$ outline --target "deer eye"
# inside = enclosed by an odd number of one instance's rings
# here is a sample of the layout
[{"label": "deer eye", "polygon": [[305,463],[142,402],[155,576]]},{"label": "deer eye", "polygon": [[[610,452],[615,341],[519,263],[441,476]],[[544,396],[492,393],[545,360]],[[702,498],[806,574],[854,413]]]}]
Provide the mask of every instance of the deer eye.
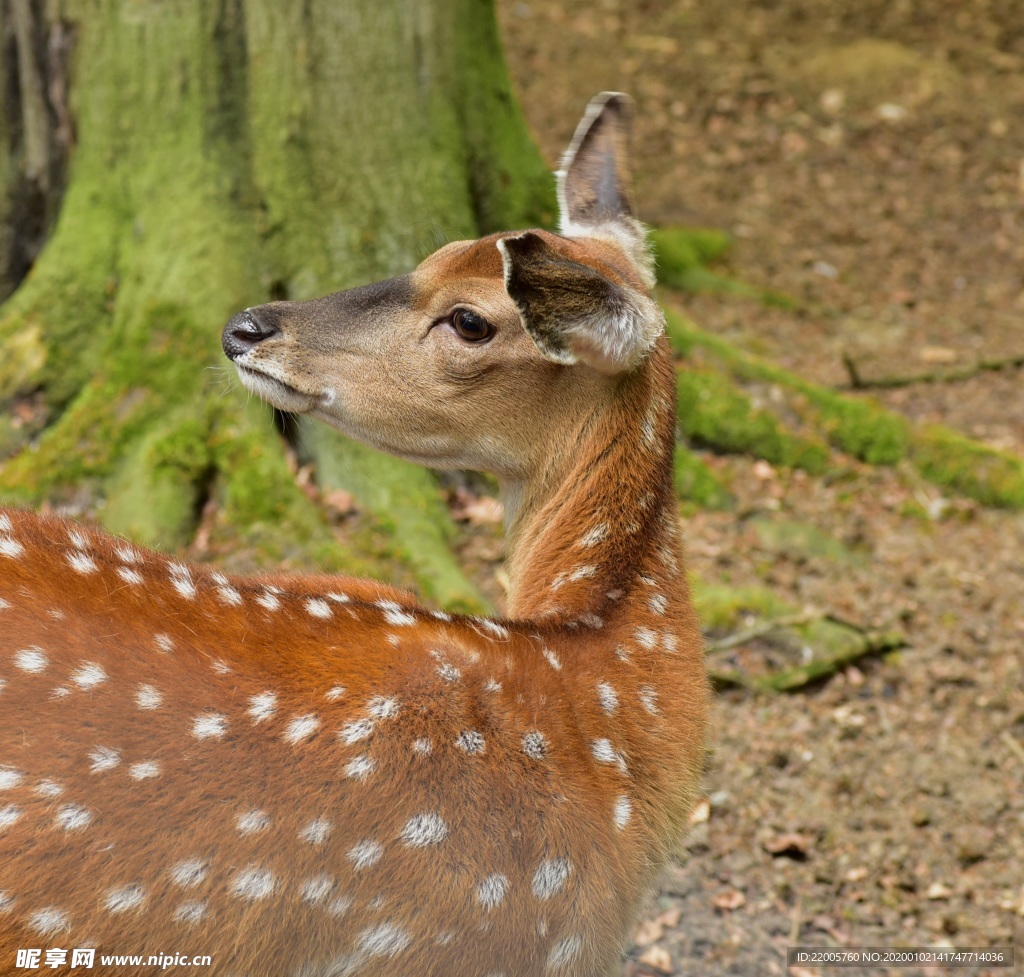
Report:
[{"label": "deer eye", "polygon": [[491,339],[495,333],[495,329],[487,320],[473,312],[465,309],[458,309],[453,313],[451,321],[453,327],[459,336],[467,342],[476,343],[483,343]]}]

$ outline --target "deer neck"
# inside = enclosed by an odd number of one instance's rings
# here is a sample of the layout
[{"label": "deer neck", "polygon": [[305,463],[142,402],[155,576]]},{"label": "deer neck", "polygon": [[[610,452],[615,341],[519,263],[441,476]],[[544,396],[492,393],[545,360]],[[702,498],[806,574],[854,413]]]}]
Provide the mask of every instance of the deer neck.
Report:
[{"label": "deer neck", "polygon": [[674,373],[667,347],[662,340],[645,368],[623,379],[623,390],[580,423],[574,437],[566,440],[557,456],[550,456],[532,479],[502,487],[508,518],[509,615],[517,619],[539,619],[552,623],[577,621],[598,626],[627,612],[628,596],[645,586],[651,589],[648,604],[657,609],[670,602],[686,602],[687,590],[681,567],[673,479],[675,415]]}]

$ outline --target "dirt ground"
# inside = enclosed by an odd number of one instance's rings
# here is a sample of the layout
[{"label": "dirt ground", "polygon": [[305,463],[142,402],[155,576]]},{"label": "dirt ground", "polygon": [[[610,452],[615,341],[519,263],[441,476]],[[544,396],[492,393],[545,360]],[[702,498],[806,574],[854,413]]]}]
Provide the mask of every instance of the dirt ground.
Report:
[{"label": "dirt ground", "polygon": [[[797,298],[799,310],[768,309],[753,300],[718,295],[664,296],[708,329],[824,384],[849,386],[852,365],[861,381],[933,377],[874,394],[916,421],[940,421],[997,447],[1024,453],[1024,11],[1018,0],[536,0],[500,0],[509,63],[524,109],[549,160],[555,163],[587,98],[603,88],[630,91],[639,102],[635,134],[640,215],[650,223],[712,226],[735,236],[727,270],[741,279]],[[707,457],[740,500],[734,512],[692,514],[687,521],[690,565],[704,580],[767,584],[797,607],[820,607],[868,626],[904,631],[909,648],[847,669],[821,686],[784,697],[729,691],[718,698],[705,804],[648,912],[623,967],[627,975],[786,974],[786,946],[1017,946],[1018,970],[1024,962],[1024,514],[994,511],[942,494],[906,470],[851,465],[844,478],[816,480],[739,457]],[[722,663],[743,667],[777,652],[764,640],[721,654]],[[764,526],[812,526],[843,548],[810,546]],[[910,967],[827,971],[806,966],[788,973],[864,975],[948,972]],[[1016,971],[974,965],[951,973],[997,975]]]}]

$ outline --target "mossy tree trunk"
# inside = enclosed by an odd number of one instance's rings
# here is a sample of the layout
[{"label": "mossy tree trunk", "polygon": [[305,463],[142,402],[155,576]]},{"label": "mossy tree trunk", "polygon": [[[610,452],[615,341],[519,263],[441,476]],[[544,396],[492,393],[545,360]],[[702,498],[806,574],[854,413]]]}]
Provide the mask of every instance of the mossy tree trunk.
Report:
[{"label": "mossy tree trunk", "polygon": [[[12,32],[20,9],[38,38],[75,38],[63,85],[46,84],[34,103],[49,160],[48,187],[62,177],[60,139],[72,122],[75,135],[56,223],[37,261],[0,312],[0,496],[31,505],[50,499],[95,507],[108,525],[148,543],[179,547],[190,538],[206,498],[219,501],[218,533],[237,534],[271,560],[315,560],[329,567],[367,569],[334,542],[321,513],[295,485],[270,414],[235,388],[219,350],[219,328],[233,311],[274,297],[305,298],[404,271],[445,240],[551,220],[550,177],[527,136],[508,84],[490,0],[142,0],[8,0],[0,6]],[[443,508],[431,479],[410,470],[405,492],[387,494],[393,550],[431,597],[472,606],[476,598],[446,549]],[[325,480],[346,488],[346,457],[359,467],[359,485],[404,483],[390,459],[379,480],[371,470],[376,460],[320,434],[303,440]],[[0,179],[9,190],[27,178],[26,88],[17,86],[20,107],[0,125]],[[2,51],[6,80],[24,68],[22,48],[9,43]]]}]

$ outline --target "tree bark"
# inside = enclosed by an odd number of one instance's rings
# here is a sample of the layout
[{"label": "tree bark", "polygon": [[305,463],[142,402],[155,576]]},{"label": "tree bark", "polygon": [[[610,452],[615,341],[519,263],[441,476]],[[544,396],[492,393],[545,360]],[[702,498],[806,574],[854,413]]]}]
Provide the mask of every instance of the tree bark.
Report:
[{"label": "tree bark", "polygon": [[[10,1],[4,12],[19,34],[33,17],[44,36],[58,24],[76,38],[67,87],[76,138],[58,221],[38,260],[0,315],[0,494],[31,505],[50,499],[94,511],[110,526],[147,543],[181,547],[193,536],[203,505],[212,497],[218,504],[213,540],[243,540],[245,557],[365,570],[363,562],[335,540],[321,512],[294,483],[270,413],[243,399],[219,353],[219,327],[233,311],[274,297],[305,298],[405,271],[442,242],[496,229],[550,223],[554,211],[550,177],[526,132],[504,69],[491,0],[145,0]],[[410,469],[405,493],[390,493],[387,532],[401,541],[404,519],[441,521],[406,555],[411,581],[442,603],[477,607],[481,600],[459,571],[448,549],[436,482]],[[21,139],[26,167],[38,172],[60,122],[38,78],[20,87],[37,120],[44,109],[50,124]],[[299,438],[331,486],[348,487],[340,435]],[[359,455],[360,481],[373,483],[373,457]],[[401,485],[392,462],[386,480]]]}]

